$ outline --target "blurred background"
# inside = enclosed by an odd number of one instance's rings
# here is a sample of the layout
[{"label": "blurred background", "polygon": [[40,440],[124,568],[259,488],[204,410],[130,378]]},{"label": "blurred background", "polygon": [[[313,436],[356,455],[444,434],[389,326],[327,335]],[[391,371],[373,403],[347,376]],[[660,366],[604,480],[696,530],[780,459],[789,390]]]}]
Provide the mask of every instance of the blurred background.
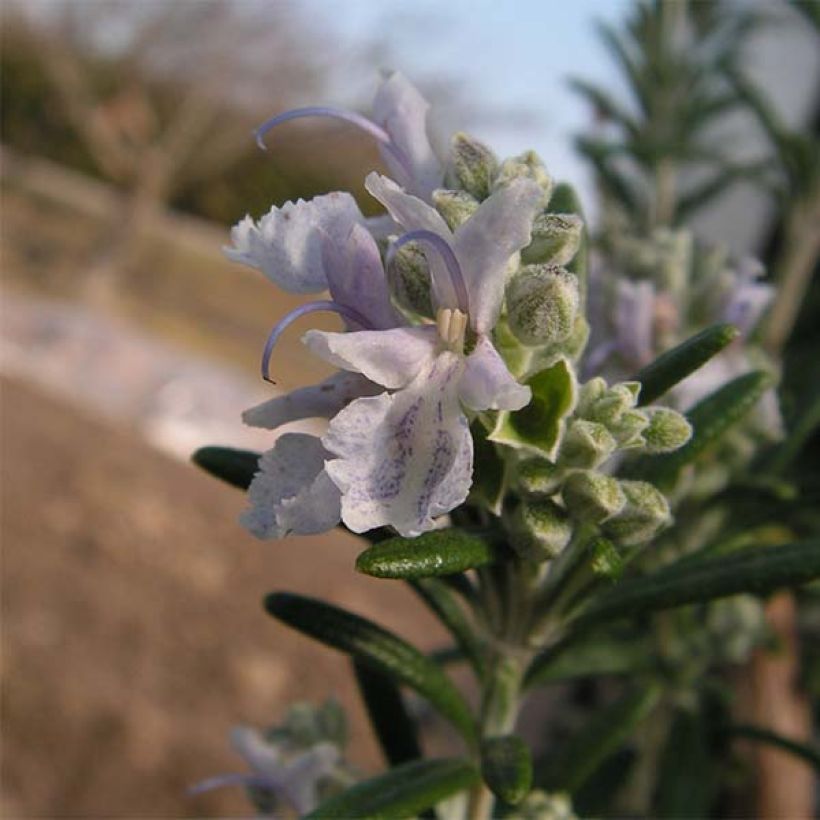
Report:
[{"label": "blurred background", "polygon": [[[203,443],[267,449],[272,438],[240,426],[240,411],[271,394],[256,375],[261,348],[273,322],[297,303],[252,271],[227,262],[221,252],[232,223],[290,199],[347,188],[373,213],[360,182],[379,162],[375,146],[355,130],[307,120],[278,128],[262,153],[250,133],[265,117],[290,107],[325,103],[367,111],[381,69],[400,69],[433,102],[433,130],[441,145],[456,127],[477,135],[503,156],[534,147],[555,177],[576,185],[593,224],[600,218],[599,180],[572,137],[607,129],[607,114],[570,88],[569,75],[624,92],[593,21],[619,25],[634,6],[625,0],[584,0],[561,4],[537,2],[354,0],[153,0],[149,2],[9,0],[2,5],[0,76],[2,87],[2,283],[0,374],[2,381],[2,814],[7,817],[182,816],[248,813],[243,795],[227,790],[191,799],[185,788],[208,775],[241,767],[225,742],[231,725],[273,723],[291,700],[336,695],[351,714],[352,759],[367,770],[381,765],[345,661],[264,618],[258,601],[273,587],[322,596],[376,619],[430,649],[442,641],[420,606],[397,584],[364,580],[351,571],[357,543],[338,534],[279,543],[257,543],[236,524],[244,498],[188,466],[188,454]],[[817,32],[788,3],[770,0],[762,4],[778,20],[747,43],[750,73],[775,99],[784,125],[817,134]],[[726,241],[735,253],[767,254],[777,236],[777,205],[760,188],[742,180],[699,212],[695,225],[702,237]],[[314,380],[324,370],[301,349],[296,329],[278,347],[276,371],[283,390]],[[717,124],[735,141],[737,156],[760,156],[766,135],[737,119]]]}]

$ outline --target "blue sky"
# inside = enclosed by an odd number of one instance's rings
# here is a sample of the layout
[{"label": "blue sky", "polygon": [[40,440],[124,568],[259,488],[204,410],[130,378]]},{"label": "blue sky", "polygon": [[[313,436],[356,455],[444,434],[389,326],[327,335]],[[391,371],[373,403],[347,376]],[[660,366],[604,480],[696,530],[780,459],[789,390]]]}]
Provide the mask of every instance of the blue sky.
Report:
[{"label": "blue sky", "polygon": [[[629,7],[627,0],[450,0],[446,3],[433,0],[308,0],[310,8],[351,55],[350,63],[337,72],[337,86],[332,93],[346,96],[345,103],[366,99],[376,82],[375,72],[379,67],[399,69],[420,85],[445,78],[460,84],[464,101],[479,105],[483,113],[458,122],[445,118],[445,128],[460,127],[485,140],[502,156],[533,148],[541,155],[553,176],[575,183],[589,209],[593,205],[591,182],[585,167],[572,150],[570,138],[588,125],[590,112],[585,104],[568,88],[566,78],[573,74],[619,87],[619,81],[594,30],[594,20],[620,21]],[[390,65],[381,65],[366,54],[367,43],[384,42]],[[503,116],[510,109],[528,116]]]}]

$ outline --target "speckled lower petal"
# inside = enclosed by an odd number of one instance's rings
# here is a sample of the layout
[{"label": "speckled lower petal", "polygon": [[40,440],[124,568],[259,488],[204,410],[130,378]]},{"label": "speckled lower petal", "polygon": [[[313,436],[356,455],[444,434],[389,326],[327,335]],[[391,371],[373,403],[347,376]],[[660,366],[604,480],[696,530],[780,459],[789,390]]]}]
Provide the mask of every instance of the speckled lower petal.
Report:
[{"label": "speckled lower petal", "polygon": [[340,493],[324,470],[325,459],[329,457],[318,438],[309,434],[282,434],[271,451],[264,453],[260,460],[259,469],[250,485],[248,496],[251,507],[242,514],[240,521],[252,534],[263,539],[277,539],[289,534],[314,534],[326,531],[338,524],[340,517]]},{"label": "speckled lower petal", "polygon": [[328,286],[322,258],[323,237],[327,235],[340,242],[349,236],[353,225],[363,222],[363,218],[353,197],[348,193],[335,192],[306,201],[288,202],[280,208],[273,208],[257,222],[247,216],[231,230],[232,246],[223,248],[230,259],[258,269],[277,285],[292,293],[311,293],[325,290]]},{"label": "speckled lower petal", "polygon": [[481,336],[471,354],[466,359],[465,370],[459,385],[459,397],[467,407],[479,411],[491,409],[498,410],[517,410],[527,405],[531,398],[531,391],[529,387],[519,384],[509,371],[503,360],[487,337]]},{"label": "speckled lower petal", "polygon": [[389,524],[404,536],[414,536],[433,527],[435,517],[450,511],[465,500],[472,481],[472,441],[467,421],[460,408],[457,392],[465,361],[451,352],[443,352],[425,367],[408,387],[395,393],[356,400],[333,419],[323,441],[327,449],[338,457],[327,463],[326,470],[342,493],[342,517],[348,527],[358,533]]},{"label": "speckled lower petal", "polygon": [[375,383],[394,389],[407,385],[434,357],[437,336],[434,326],[395,328],[390,330],[338,333],[313,330],[307,332],[303,338],[304,343],[317,355],[340,368],[362,374]]},{"label": "speckled lower petal", "polygon": [[528,178],[514,181],[495,192],[479,206],[478,210],[457,229],[453,241],[453,248],[460,264],[468,290],[471,325],[479,334],[488,333],[496,323],[502,304],[506,279],[506,269],[511,257],[530,243],[533,220],[540,206],[543,192],[539,185]]},{"label": "speckled lower petal", "polygon": [[273,430],[287,423],[308,418],[331,418],[350,402],[363,396],[376,395],[383,389],[358,373],[340,372],[315,385],[297,389],[281,396],[277,396],[247,410],[242,415],[243,422],[250,426]]}]

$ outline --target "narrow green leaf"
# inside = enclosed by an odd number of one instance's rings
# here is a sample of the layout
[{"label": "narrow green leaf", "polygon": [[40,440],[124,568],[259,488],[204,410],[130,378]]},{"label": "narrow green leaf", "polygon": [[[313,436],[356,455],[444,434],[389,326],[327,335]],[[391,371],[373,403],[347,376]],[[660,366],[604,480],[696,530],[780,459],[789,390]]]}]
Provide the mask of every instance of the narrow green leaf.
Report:
[{"label": "narrow green leaf", "polygon": [[729,428],[741,420],[752,408],[771,383],[771,378],[766,372],[754,371],[734,379],[701,401],[686,414],[693,428],[692,438],[680,449],[663,455],[643,457],[635,461],[627,471],[629,475],[662,485],[675,479],[680,470],[718,442]]},{"label": "narrow green leaf", "polygon": [[788,752],[808,762],[816,771],[820,774],[820,748],[815,744],[810,744],[796,741],[762,727],[738,724],[726,727],[725,732],[730,736],[753,740],[769,744]]},{"label": "narrow green leaf", "polygon": [[407,712],[401,693],[391,678],[354,659],[353,666],[359,688],[374,731],[390,766],[396,766],[422,757],[418,742],[414,723]]},{"label": "narrow green leaf", "polygon": [[584,677],[611,675],[630,675],[651,669],[652,656],[643,642],[638,638],[621,639],[605,637],[592,639],[561,644],[539,654],[532,662],[525,679],[525,686],[541,685]]},{"label": "narrow green leaf", "polygon": [[575,618],[575,626],[587,626],[594,623],[607,622],[614,618],[673,608],[687,604],[715,599],[741,593],[764,595],[783,587],[799,585],[820,578],[820,539],[780,545],[738,549],[728,554],[696,560],[683,559],[646,576],[625,580],[590,601]]},{"label": "narrow green leaf", "polygon": [[525,743],[516,735],[511,735],[484,739],[481,749],[481,767],[484,780],[493,793],[502,800],[511,805],[516,805],[527,796],[532,786],[533,770],[530,753]]},{"label": "narrow green leaf", "polygon": [[358,783],[340,794],[328,799],[309,815],[306,819],[337,818],[344,820],[352,818],[366,818],[392,820],[399,818],[413,817],[456,793],[471,788],[479,779],[479,773],[469,761],[458,759],[433,759],[411,762],[397,767],[377,777]]},{"label": "narrow green leaf", "polygon": [[484,663],[484,654],[482,646],[476,635],[476,629],[467,616],[452,590],[442,580],[430,578],[412,581],[411,585],[414,590],[438,617],[454,637],[459,647],[479,677],[483,675]]},{"label": "narrow green leaf", "polygon": [[703,365],[739,335],[739,330],[730,324],[716,324],[706,329],[674,348],[662,354],[633,378],[642,384],[638,402],[641,407],[650,404]]},{"label": "narrow green leaf", "polygon": [[356,570],[373,577],[398,579],[413,579],[454,574],[492,562],[494,558],[492,547],[484,540],[466,533],[459,529],[432,530],[414,538],[395,537],[372,546],[360,554],[356,561]]},{"label": "narrow green leaf", "polygon": [[258,468],[258,462],[260,454],[252,451],[216,446],[206,446],[195,451],[191,458],[194,463],[212,475],[234,486],[244,490],[248,488]]},{"label": "narrow green leaf", "polygon": [[397,636],[368,620],[325,602],[291,593],[272,593],[265,598],[265,608],[272,616],[311,637],[350,655],[358,661],[410,687],[428,699],[462,734],[469,743],[476,743],[476,727],[469,708],[458,690],[440,668],[426,656]]},{"label": "narrow green leaf", "polygon": [[636,726],[651,712],[659,697],[660,689],[655,686],[648,686],[630,692],[614,703],[597,712],[582,729],[572,738],[552,765],[547,784],[550,789],[560,789],[572,793],[579,789],[604,761],[628,740]]},{"label": "narrow green leaf", "polygon": [[562,434],[565,418],[575,406],[577,389],[573,368],[565,359],[561,359],[553,365],[541,371],[525,382],[532,389],[532,399],[527,406],[516,412],[499,412],[496,426],[488,439],[493,441],[549,458],[554,458]]},{"label": "narrow green leaf", "polygon": [[715,762],[710,744],[710,731],[704,716],[699,710],[691,712],[679,710],[674,718],[660,757],[653,817],[664,818],[689,818],[713,816],[711,809],[717,787]]}]

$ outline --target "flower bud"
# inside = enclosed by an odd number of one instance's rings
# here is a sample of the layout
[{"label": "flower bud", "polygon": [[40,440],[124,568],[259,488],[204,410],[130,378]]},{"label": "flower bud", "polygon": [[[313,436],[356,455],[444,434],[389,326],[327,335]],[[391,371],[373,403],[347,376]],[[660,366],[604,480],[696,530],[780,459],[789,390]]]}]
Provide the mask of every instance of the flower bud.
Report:
[{"label": "flower bud", "polygon": [[617,444],[615,439],[603,424],[575,418],[570,424],[562,441],[559,458],[562,463],[568,466],[591,469],[597,467],[611,455],[616,448]]},{"label": "flower bud", "polygon": [[475,213],[479,206],[479,201],[469,193],[460,190],[438,189],[432,195],[433,203],[435,207],[447,223],[449,228],[454,231],[464,222]]},{"label": "flower bud", "polygon": [[511,181],[521,178],[531,178],[541,187],[543,194],[540,206],[542,208],[546,207],[552,193],[553,183],[540,157],[533,151],[527,151],[517,156],[507,159],[502,162],[492,183],[491,190],[495,191],[508,185]]},{"label": "flower bud", "polygon": [[579,294],[577,278],[558,266],[544,265],[531,265],[523,268],[511,279],[507,289],[508,322],[513,332],[522,343],[533,346],[559,342],[569,337],[572,332],[579,305]]},{"label": "flower bud", "polygon": [[558,265],[565,265],[574,257],[580,245],[583,229],[583,221],[575,214],[565,214],[543,213],[536,216],[533,223],[531,243],[522,251],[522,260],[526,263],[548,263]]},{"label": "flower bud", "polygon": [[450,153],[450,167],[448,173],[448,178],[454,188],[460,188],[479,200],[487,198],[490,192],[491,182],[497,171],[498,163],[494,153],[484,144],[462,132],[457,132],[452,139]]},{"label": "flower bud", "polygon": [[671,517],[668,502],[662,493],[650,483],[639,481],[620,481],[620,488],[626,501],[621,511],[605,523],[605,533],[623,546],[635,546],[647,541],[669,522]]},{"label": "flower bud", "polygon": [[600,523],[619,513],[626,503],[626,497],[617,480],[607,475],[587,470],[573,472],[567,479],[562,490],[563,500],[573,517],[583,522]]},{"label": "flower bud", "polygon": [[591,418],[591,415],[598,400],[603,396],[607,389],[606,381],[601,377],[594,377],[580,386],[578,403],[576,412],[578,416],[585,418]]},{"label": "flower bud", "polygon": [[525,501],[519,506],[514,515],[511,530],[511,544],[520,557],[530,561],[539,562],[556,557],[568,544],[572,536],[573,526],[565,511],[552,501]]},{"label": "flower bud", "polygon": [[590,389],[587,400],[584,404],[584,411],[583,415],[591,420],[597,421],[611,427],[618,424],[623,414],[635,406],[641,385],[637,382],[622,382],[600,391],[600,385],[596,383],[595,387]]},{"label": "flower bud", "polygon": [[559,472],[555,464],[545,459],[536,457],[524,460],[519,464],[517,473],[520,488],[523,494],[532,498],[545,498],[556,493],[559,483]]},{"label": "flower bud", "polygon": [[623,412],[615,423],[609,425],[609,429],[617,441],[619,449],[625,449],[645,445],[644,433],[649,423],[647,415],[644,411],[632,409]]},{"label": "flower bud", "polygon": [[673,451],[683,446],[692,436],[692,426],[683,415],[671,409],[670,408],[652,408],[645,411],[649,418],[649,424],[643,432],[646,449],[651,453],[664,453]]},{"label": "flower bud", "polygon": [[396,301],[401,307],[427,317],[433,317],[431,297],[431,277],[427,259],[419,244],[414,242],[409,242],[400,248],[393,257],[387,272],[389,285]]}]

